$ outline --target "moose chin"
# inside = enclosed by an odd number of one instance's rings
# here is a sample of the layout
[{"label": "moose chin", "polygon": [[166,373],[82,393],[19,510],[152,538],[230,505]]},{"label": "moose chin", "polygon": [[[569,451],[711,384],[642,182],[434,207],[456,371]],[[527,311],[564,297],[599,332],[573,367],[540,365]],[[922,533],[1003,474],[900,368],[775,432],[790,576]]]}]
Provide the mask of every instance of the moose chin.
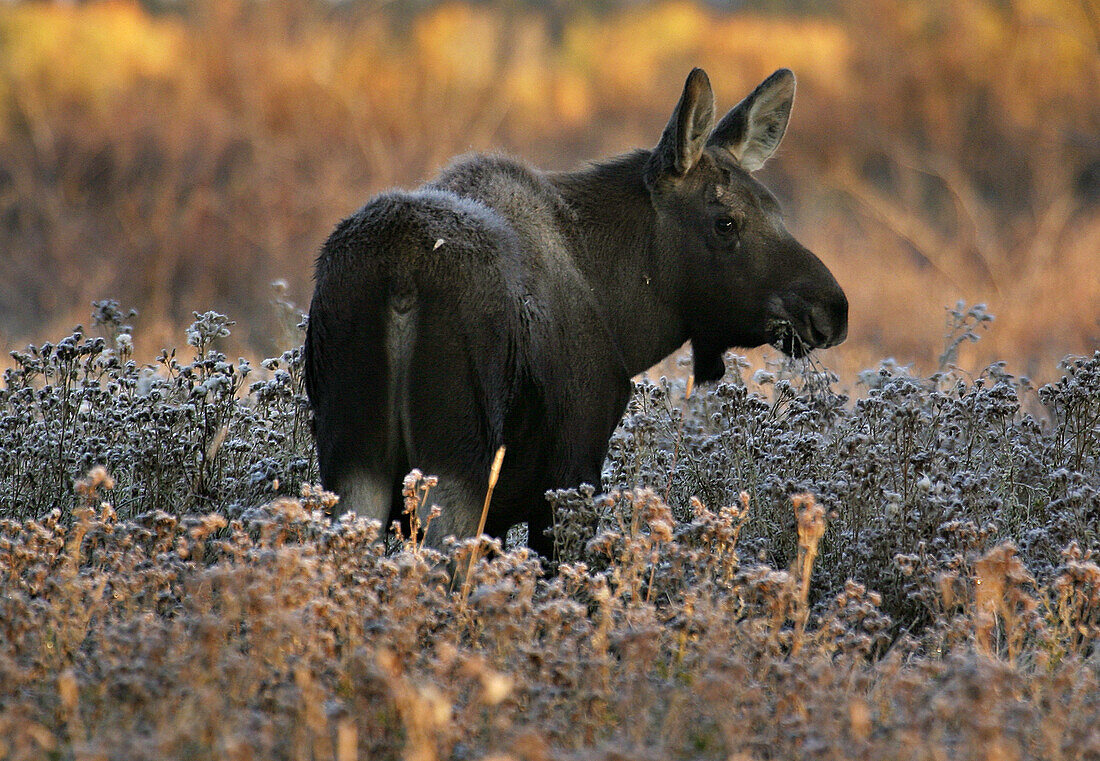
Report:
[{"label": "moose chin", "polygon": [[795,356],[845,340],[848,299],[826,266],[787,232],[776,199],[752,175],[772,156],[787,130],[796,82],[790,70],[778,70],[717,122],[713,94],[706,72],[694,69],[657,145],[566,172],[544,172],[507,157],[479,155],[460,157],[434,180],[415,190],[383,192],[337,226],[317,259],[306,341],[306,385],[312,408],[322,484],[340,496],[339,508],[388,523],[400,515],[402,477],[413,468],[440,476],[429,500],[443,511],[429,523],[425,542],[438,548],[446,535],[469,537],[477,531],[493,456],[502,445],[507,450],[485,522],[486,532],[500,536],[517,521],[529,523],[529,545],[548,558],[553,548],[545,533],[552,517],[544,492],[589,483],[598,486],[610,436],[625,410],[633,377],[691,340],[696,382],[717,381],[724,373],[722,354],[728,348],[771,344]]}]

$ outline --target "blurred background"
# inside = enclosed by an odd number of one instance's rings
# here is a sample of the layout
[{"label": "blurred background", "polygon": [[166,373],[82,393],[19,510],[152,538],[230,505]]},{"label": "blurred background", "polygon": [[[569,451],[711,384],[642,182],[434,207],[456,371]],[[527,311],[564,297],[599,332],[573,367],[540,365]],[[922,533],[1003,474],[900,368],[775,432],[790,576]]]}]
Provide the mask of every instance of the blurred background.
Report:
[{"label": "blurred background", "polygon": [[800,80],[787,139],[760,176],[783,202],[791,230],[832,268],[851,298],[850,340],[822,358],[844,376],[889,356],[929,373],[944,350],[946,306],[984,302],[997,319],[979,343],[963,345],[958,362],[973,371],[1002,358],[1014,373],[1051,378],[1062,355],[1100,348],[1100,11],[1095,0],[756,0],[740,2],[573,2],[432,2],[428,0],[153,0],[146,2],[0,2],[0,348],[58,338],[76,323],[88,324],[91,301],[111,297],[140,312],[134,323],[138,358],[181,343],[193,311],[216,309],[237,320],[228,353],[262,357],[287,346],[271,282],[286,281],[279,298],[308,306],[313,258],[333,225],[381,189],[424,182],[454,155],[475,149],[508,151],[543,167],[559,169],[656,142],[692,66],[708,70],[723,113],[776,67],[791,67]]}]

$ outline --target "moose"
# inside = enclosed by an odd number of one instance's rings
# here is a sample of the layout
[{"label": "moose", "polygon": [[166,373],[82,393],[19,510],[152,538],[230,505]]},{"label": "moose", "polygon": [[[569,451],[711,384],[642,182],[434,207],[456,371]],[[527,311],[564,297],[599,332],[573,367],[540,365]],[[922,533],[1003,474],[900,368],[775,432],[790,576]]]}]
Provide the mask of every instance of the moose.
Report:
[{"label": "moose", "polygon": [[845,340],[848,300],[829,269],[785,229],[777,201],[753,175],[777,149],[789,121],[795,88],[794,74],[785,68],[772,74],[715,124],[714,94],[705,71],[694,69],[657,144],[568,172],[546,172],[498,155],[463,156],[418,190],[383,192],[336,226],[317,258],[305,346],[305,381],[311,405],[322,485],[340,496],[339,507],[388,524],[401,515],[403,476],[414,468],[440,477],[428,500],[442,510],[428,525],[425,543],[439,548],[445,536],[470,537],[477,531],[492,461],[500,446],[507,448],[485,523],[486,532],[501,537],[513,523],[528,522],[530,548],[550,558],[548,490],[599,483],[610,437],[626,408],[633,378],[691,340],[695,382],[720,380],[725,349],[770,344],[795,357]]}]

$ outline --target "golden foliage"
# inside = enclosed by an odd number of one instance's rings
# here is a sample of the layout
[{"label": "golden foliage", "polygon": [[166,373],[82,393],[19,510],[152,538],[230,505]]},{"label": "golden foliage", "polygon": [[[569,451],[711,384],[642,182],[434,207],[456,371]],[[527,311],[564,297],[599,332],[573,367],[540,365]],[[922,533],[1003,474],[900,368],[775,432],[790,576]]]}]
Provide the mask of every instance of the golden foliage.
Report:
[{"label": "golden foliage", "polygon": [[[110,99],[130,89],[137,80],[169,78],[178,68],[185,51],[183,30],[178,24],[159,22],[147,16],[136,2],[108,2],[75,7],[50,4],[20,4],[0,10],[0,108],[9,111],[11,99],[77,100],[95,109],[105,109]],[[9,127],[9,119],[1,119],[0,130]]]},{"label": "golden foliage", "polygon": [[[78,320],[91,298],[120,297],[160,326],[185,323],[196,306],[221,308],[250,321],[266,307],[268,280],[285,277],[299,303],[307,298],[309,256],[338,219],[379,189],[423,181],[454,155],[468,150],[508,150],[553,169],[655,142],[689,68],[708,68],[723,109],[778,66],[792,67],[799,75],[799,93],[789,137],[766,174],[790,206],[791,227],[839,274],[853,305],[851,339],[834,353],[850,368],[887,354],[924,362],[938,354],[943,304],[986,301],[1000,320],[991,338],[963,357],[967,365],[1012,355],[1046,367],[1067,351],[1083,352],[1100,334],[1093,314],[1074,305],[1095,302],[1100,286],[1092,261],[1100,241],[1095,190],[1075,191],[1077,180],[1100,165],[1100,68],[1096,34],[1082,4],[1068,0],[976,1],[842,0],[830,17],[728,13],[680,0],[554,18],[547,12],[450,1],[402,18],[407,9],[336,10],[285,1],[258,5],[242,2],[194,3],[185,12],[151,16],[135,2],[0,5],[0,215],[9,222],[0,230],[0,279],[20,284],[0,316],[0,339],[8,343]],[[244,280],[239,272],[270,273]]]}]

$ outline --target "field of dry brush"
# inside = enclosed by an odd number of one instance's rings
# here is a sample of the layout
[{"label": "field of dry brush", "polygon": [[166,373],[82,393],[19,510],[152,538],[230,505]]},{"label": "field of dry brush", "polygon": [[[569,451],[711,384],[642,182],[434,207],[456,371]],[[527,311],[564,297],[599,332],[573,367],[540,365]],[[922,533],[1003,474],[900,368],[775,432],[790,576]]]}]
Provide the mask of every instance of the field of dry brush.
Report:
[{"label": "field of dry brush", "polygon": [[[17,354],[0,393],[0,475],[0,759],[622,759],[1094,759],[1100,751],[1100,532],[1100,354],[1064,362],[1061,380],[1037,389],[994,365],[975,380],[948,367],[926,379],[888,362],[864,374],[859,400],[834,392],[835,377],[814,367],[779,364],[744,378],[741,360],[718,387],[686,397],[683,381],[639,381],[605,468],[606,495],[588,489],[554,493],[556,559],[542,562],[521,546],[522,528],[488,549],[471,540],[434,552],[413,535],[380,542],[378,524],[328,517],[334,498],[318,490],[297,348],[253,367],[228,360],[217,348],[235,326],[216,312],[199,315],[187,332],[190,360],[163,353],[157,370],[134,360],[127,316],[110,302],[97,305],[94,327]],[[409,506],[432,499],[430,478],[413,473],[405,483]],[[467,586],[448,577],[449,561],[465,569],[476,546],[480,554]]]},{"label": "field of dry brush", "polygon": [[[748,2],[736,13],[690,2],[430,3],[190,0],[186,2],[0,3],[0,344],[11,350],[0,389],[0,760],[608,759],[1093,761],[1100,757],[1100,274],[1100,25],[1090,0]],[[799,364],[760,352],[727,358],[724,382],[689,395],[676,357],[639,381],[604,468],[605,488],[553,493],[555,559],[528,554],[521,525],[500,542],[466,540],[434,552],[416,534],[380,540],[382,526],[333,516],[334,496],[320,491],[302,382],[301,323],[313,257],[332,226],[379,190],[423,181],[463,150],[506,150],[551,169],[655,143],[688,69],[707,68],[724,109],[778,66],[794,68],[800,84],[788,138],[762,177],[784,202],[791,229],[834,270],[851,299],[850,341]],[[431,474],[410,474],[406,502],[432,502]],[[466,584],[448,575],[477,556]]]}]

